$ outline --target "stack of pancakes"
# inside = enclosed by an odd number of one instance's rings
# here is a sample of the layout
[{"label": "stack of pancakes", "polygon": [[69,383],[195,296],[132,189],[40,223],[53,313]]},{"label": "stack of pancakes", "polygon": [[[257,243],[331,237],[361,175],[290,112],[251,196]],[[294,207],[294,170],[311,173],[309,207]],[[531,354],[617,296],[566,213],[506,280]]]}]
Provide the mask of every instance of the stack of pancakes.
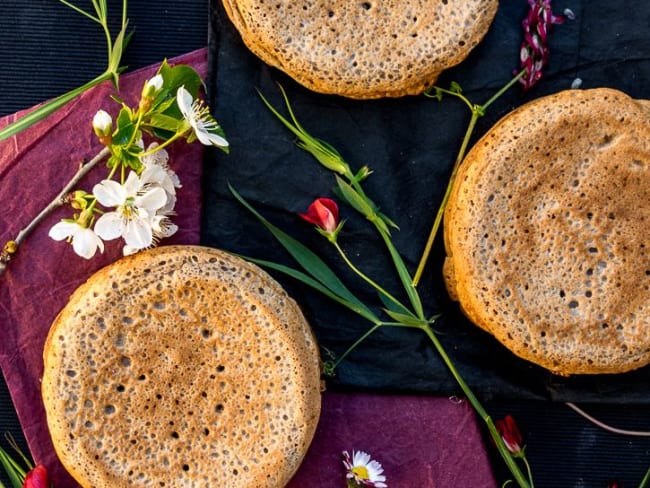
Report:
[{"label": "stack of pancakes", "polygon": [[318,351],[312,333],[298,307],[274,280],[254,265],[220,251],[209,248],[169,246],[125,258],[99,271],[75,292],[53,324],[45,346],[42,392],[53,443],[61,462],[83,487],[272,487],[284,486],[298,467],[313,436],[320,412],[320,371]]},{"label": "stack of pancakes", "polygon": [[468,154],[459,171],[445,215],[445,243],[447,255],[444,272],[448,290],[475,324],[489,332],[516,354],[561,375],[625,372],[650,363],[650,240],[647,227],[650,222],[650,101],[637,100],[612,89],[568,90],[534,101],[515,110],[495,125]]},{"label": "stack of pancakes", "polygon": [[363,99],[419,94],[434,83],[442,71],[461,62],[484,36],[493,20],[498,6],[498,0],[372,0],[368,1],[332,0],[223,0],[224,8],[246,46],[264,62],[283,71],[307,88],[317,92]]}]

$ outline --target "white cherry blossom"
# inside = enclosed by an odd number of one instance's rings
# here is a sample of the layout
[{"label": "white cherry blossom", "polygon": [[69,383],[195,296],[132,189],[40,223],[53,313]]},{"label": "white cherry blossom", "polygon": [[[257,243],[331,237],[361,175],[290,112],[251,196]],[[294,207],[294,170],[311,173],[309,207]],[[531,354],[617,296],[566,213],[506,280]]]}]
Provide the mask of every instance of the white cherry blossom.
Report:
[{"label": "white cherry blossom", "polygon": [[72,244],[74,252],[78,255],[86,259],[93,258],[98,248],[102,253],[104,250],[104,243],[96,233],[91,229],[83,226],[78,223],[64,220],[57,223],[51,228],[48,235],[53,239],[59,241],[66,239],[70,240]]},{"label": "white cherry blossom", "polygon": [[111,180],[105,180],[94,186],[93,193],[99,203],[105,207],[114,207],[115,210],[104,214],[98,219],[95,225],[95,231],[101,238],[108,240],[123,237],[126,245],[137,250],[148,248],[153,244],[154,232],[154,218],[159,210],[164,207],[167,202],[167,196],[164,189],[159,186],[144,186],[136,173],[131,172],[123,185]]},{"label": "white cherry blossom", "polygon": [[220,127],[217,122],[211,115],[207,106],[204,105],[201,100],[194,100],[192,96],[184,86],[180,86],[177,91],[177,104],[183,116],[194,132],[198,140],[205,145],[212,145],[222,147],[228,147],[229,144],[226,139],[215,132]]}]

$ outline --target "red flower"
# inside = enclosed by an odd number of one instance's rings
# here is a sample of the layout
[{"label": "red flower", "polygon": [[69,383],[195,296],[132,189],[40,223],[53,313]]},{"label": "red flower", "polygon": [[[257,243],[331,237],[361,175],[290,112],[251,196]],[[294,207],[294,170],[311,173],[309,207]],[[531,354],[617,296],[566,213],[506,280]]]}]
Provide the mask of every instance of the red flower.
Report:
[{"label": "red flower", "polygon": [[617,481],[613,480],[615,481],[609,481],[607,484],[607,488],[623,488],[623,484],[621,482]]},{"label": "red flower", "polygon": [[547,41],[552,24],[563,24],[567,17],[553,14],[551,7],[551,0],[527,0],[530,6],[530,10],[526,18],[521,22],[524,30],[524,39],[521,46],[520,55],[521,68],[526,70],[520,81],[523,85],[525,90],[530,88],[539,81],[542,75],[542,69],[548,63],[549,53]]},{"label": "red flower", "polygon": [[23,488],[48,488],[48,484],[47,471],[44,465],[39,464],[27,473],[23,484]]},{"label": "red flower", "polygon": [[339,213],[337,204],[333,200],[326,198],[318,198],[310,205],[306,213],[299,214],[300,217],[307,221],[317,226],[324,234],[329,235],[335,234],[339,225]]},{"label": "red flower", "polygon": [[497,420],[495,423],[496,428],[508,450],[514,455],[518,455],[523,454],[523,443],[521,434],[513,417],[508,415],[502,420]]}]

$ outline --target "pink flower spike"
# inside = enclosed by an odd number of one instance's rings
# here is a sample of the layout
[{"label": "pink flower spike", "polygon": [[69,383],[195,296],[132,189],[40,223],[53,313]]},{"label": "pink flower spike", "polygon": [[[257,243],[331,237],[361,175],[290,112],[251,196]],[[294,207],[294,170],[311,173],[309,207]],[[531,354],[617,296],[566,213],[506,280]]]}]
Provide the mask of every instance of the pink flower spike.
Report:
[{"label": "pink flower spike", "polygon": [[308,207],[308,211],[298,215],[303,219],[315,225],[327,234],[333,234],[337,229],[339,222],[339,212],[337,204],[333,200],[326,198],[318,198]]},{"label": "pink flower spike", "polygon": [[48,484],[47,471],[44,465],[39,464],[27,473],[23,484],[23,488],[48,488]]},{"label": "pink flower spike", "polygon": [[530,10],[526,18],[522,21],[522,25],[524,32],[524,39],[521,46],[520,53],[520,68],[526,71],[519,81],[523,84],[524,90],[528,90],[541,79],[544,66],[548,63],[549,51],[547,43],[552,24],[561,24],[565,22],[567,18],[563,15],[556,15],[552,13],[551,0],[528,0]]}]

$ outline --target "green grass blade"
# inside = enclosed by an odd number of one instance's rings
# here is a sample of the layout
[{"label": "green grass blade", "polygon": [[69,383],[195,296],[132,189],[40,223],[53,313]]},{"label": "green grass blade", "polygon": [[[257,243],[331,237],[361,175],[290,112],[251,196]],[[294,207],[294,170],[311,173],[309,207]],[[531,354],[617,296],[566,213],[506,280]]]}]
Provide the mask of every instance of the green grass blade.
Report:
[{"label": "green grass blade", "polygon": [[308,275],[298,270],[276,263],[268,261],[242,256],[245,259],[261,266],[281,272],[309,286],[345,307],[360,315],[369,321],[375,323],[379,323],[380,319],[369,309],[365,305],[352,303],[344,299],[332,292],[319,282]]},{"label": "green grass blade", "polygon": [[272,224],[254,209],[233,187],[229,185],[230,190],[237,200],[255,216],[274,236],[278,241],[291,255],[303,269],[330,291],[344,300],[349,302],[359,307],[365,307],[361,301],[347,288],[326,263],[322,261],[319,257],[305,246]]}]

